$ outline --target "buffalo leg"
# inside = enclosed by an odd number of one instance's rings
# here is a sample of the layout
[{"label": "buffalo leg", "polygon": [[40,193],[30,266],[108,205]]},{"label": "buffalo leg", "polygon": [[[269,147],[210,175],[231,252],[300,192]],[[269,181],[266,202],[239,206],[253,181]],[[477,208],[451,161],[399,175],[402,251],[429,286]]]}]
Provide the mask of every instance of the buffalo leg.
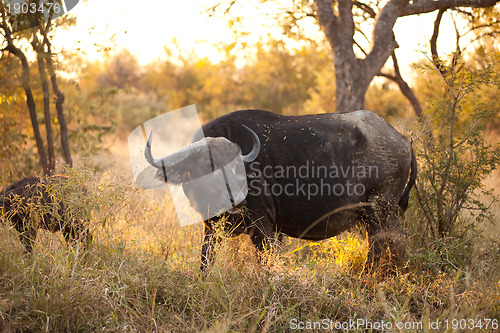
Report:
[{"label": "buffalo leg", "polygon": [[273,248],[273,246],[276,242],[276,238],[273,235],[275,234],[270,222],[260,220],[257,224],[256,222],[250,230],[249,235],[255,247],[257,252],[257,256],[260,263],[262,260],[262,255],[267,251]]},{"label": "buffalo leg", "polygon": [[32,253],[33,243],[35,241],[37,233],[37,230],[33,228],[23,228],[22,230],[18,230],[21,243],[23,244],[27,253]]},{"label": "buffalo leg", "polygon": [[203,274],[208,266],[212,264],[215,256],[214,251],[219,238],[215,234],[213,230],[206,226],[205,225],[204,234],[204,239],[201,251],[201,266],[200,268]]},{"label": "buffalo leg", "polygon": [[72,225],[68,224],[65,224],[62,229],[62,232],[65,239],[68,243],[74,243],[75,241],[78,237],[77,233],[75,229]]},{"label": "buffalo leg", "polygon": [[64,237],[68,243],[74,246],[77,241],[83,242],[82,243],[84,250],[89,244],[92,240],[92,238],[88,229],[80,220],[76,220],[71,223],[67,223],[63,226],[62,231]]},{"label": "buffalo leg", "polygon": [[404,263],[406,246],[406,233],[401,224],[396,209],[390,209],[388,205],[382,205],[368,212],[365,222],[367,227],[369,246],[368,258],[365,269],[370,270],[376,260],[386,259],[392,265],[398,267],[402,267]]}]

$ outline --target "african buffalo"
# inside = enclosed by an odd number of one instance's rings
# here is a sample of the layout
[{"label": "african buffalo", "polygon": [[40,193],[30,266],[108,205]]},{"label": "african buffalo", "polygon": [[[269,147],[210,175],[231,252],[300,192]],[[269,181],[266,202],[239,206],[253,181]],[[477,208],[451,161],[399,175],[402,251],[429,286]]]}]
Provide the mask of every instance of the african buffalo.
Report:
[{"label": "african buffalo", "polygon": [[75,191],[74,187],[68,185],[68,178],[62,175],[47,177],[31,177],[23,179],[5,189],[0,197],[0,211],[2,216],[8,219],[20,234],[20,239],[28,253],[32,251],[32,246],[37,234],[37,229],[45,229],[52,232],[61,231],[67,241],[81,239],[89,242],[91,238],[88,228],[83,221],[82,212],[78,211],[75,204],[64,203],[71,198],[78,203],[79,197],[86,196],[87,192],[85,188],[79,185]]},{"label": "african buffalo", "polygon": [[[187,185],[191,179],[202,176],[200,165],[209,165],[215,171],[238,157],[244,162],[248,187],[248,194],[243,202],[226,213],[226,230],[231,230],[233,236],[243,233],[249,234],[254,245],[259,252],[266,248],[275,233],[280,232],[293,237],[311,240],[322,240],[339,234],[359,222],[363,222],[367,230],[370,247],[368,259],[370,263],[389,248],[392,261],[399,266],[404,260],[406,234],[400,223],[400,217],[408,206],[409,194],[417,175],[417,165],[410,142],[390,125],[374,113],[367,111],[297,116],[285,116],[262,110],[243,110],[228,114],[206,123],[195,136],[192,144],[166,157],[154,158],[151,152],[152,134],[150,134],[145,151],[147,162],[158,169],[155,177],[173,183],[183,183],[183,189],[193,206],[198,210],[207,208],[201,196],[210,197],[212,202],[219,197],[227,200],[228,192],[216,193],[213,187],[198,188]],[[211,260],[215,239],[213,226],[220,220],[220,215],[205,220],[205,235],[202,250],[202,271]]]}]

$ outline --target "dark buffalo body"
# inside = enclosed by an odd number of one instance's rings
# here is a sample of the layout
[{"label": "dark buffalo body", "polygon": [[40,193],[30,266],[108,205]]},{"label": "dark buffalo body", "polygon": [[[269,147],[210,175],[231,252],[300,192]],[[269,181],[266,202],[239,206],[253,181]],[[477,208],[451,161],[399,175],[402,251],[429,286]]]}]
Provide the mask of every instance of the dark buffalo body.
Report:
[{"label": "dark buffalo body", "polygon": [[[336,235],[363,221],[367,228],[371,246],[369,260],[389,245],[396,261],[400,263],[404,255],[405,234],[398,217],[407,208],[409,192],[416,178],[416,163],[410,142],[389,124],[373,113],[368,111],[297,116],[284,116],[261,110],[242,110],[225,115],[202,125],[204,137],[224,138],[240,147],[242,154],[247,154],[256,145],[253,137],[242,125],[246,126],[255,132],[260,140],[260,152],[253,162],[245,164],[249,192],[243,205],[247,208],[238,213],[229,214],[228,223],[233,229],[233,235],[249,233],[257,249],[261,249],[276,231],[290,236],[319,241]],[[202,269],[207,264],[213,243],[212,226],[218,219],[214,218],[205,221],[205,241],[202,251]],[[202,139],[199,131],[193,141]]]},{"label": "dark buffalo body", "polygon": [[[20,234],[20,238],[27,251],[31,253],[33,242],[36,239],[37,229],[44,229],[53,232],[61,231],[66,240],[75,240],[81,238],[85,238],[88,242],[90,238],[88,230],[83,221],[83,216],[78,216],[79,212],[74,211],[63,201],[69,199],[63,196],[60,190],[67,188],[67,177],[60,175],[42,178],[36,177],[31,177],[23,179],[15,183],[4,190],[0,199],[0,208],[2,215],[8,219]],[[78,187],[77,191],[70,195],[86,196],[86,189],[82,187]]]}]

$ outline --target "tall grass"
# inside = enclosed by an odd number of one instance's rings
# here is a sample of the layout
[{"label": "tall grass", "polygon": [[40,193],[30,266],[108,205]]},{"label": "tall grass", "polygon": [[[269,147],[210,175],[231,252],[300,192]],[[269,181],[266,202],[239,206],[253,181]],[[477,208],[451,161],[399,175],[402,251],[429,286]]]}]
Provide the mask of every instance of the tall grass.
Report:
[{"label": "tall grass", "polygon": [[[66,244],[58,234],[40,232],[32,254],[26,256],[15,231],[7,224],[0,225],[0,332],[37,331],[56,332],[95,331],[118,332],[129,331],[152,332],[290,332],[298,322],[331,320],[332,325],[359,319],[374,323],[386,322],[423,323],[422,327],[416,326],[394,331],[414,332],[429,331],[428,322],[449,319],[449,332],[472,330],[451,330],[452,319],[491,319],[500,317],[500,245],[496,237],[486,237],[478,244],[464,244],[458,239],[442,239],[428,245],[419,242],[419,216],[415,207],[410,207],[406,220],[409,237],[408,261],[404,269],[391,276],[362,273],[362,264],[366,256],[366,241],[362,231],[354,231],[323,242],[308,242],[285,239],[281,250],[266,254],[264,262],[259,263],[247,235],[228,239],[221,244],[214,265],[203,280],[199,272],[202,224],[182,228],[176,225],[174,209],[170,201],[156,199],[134,188],[118,185],[110,175],[96,176],[87,170],[78,170],[70,177],[75,183],[84,182],[92,199],[85,203],[91,211],[89,222],[95,240],[88,249]],[[490,325],[489,329],[476,327],[472,331],[494,332]],[[364,325],[353,331],[370,331]]]}]

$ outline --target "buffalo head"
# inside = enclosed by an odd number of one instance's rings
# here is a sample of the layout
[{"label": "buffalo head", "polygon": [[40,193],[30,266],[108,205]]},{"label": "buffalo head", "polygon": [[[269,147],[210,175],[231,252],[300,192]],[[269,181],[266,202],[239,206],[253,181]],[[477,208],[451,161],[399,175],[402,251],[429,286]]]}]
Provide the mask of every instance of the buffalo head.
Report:
[{"label": "buffalo head", "polygon": [[253,147],[249,154],[243,155],[238,145],[224,137],[207,137],[193,143],[171,154],[161,158],[154,158],[151,151],[152,139],[152,130],[147,141],[145,151],[145,157],[148,163],[158,169],[155,178],[173,184],[182,184],[184,192],[192,205],[205,219],[216,215],[241,202],[247,194],[247,180],[243,162],[250,163],[256,159],[260,151],[260,141],[256,133],[246,126],[242,125],[252,135]]}]

